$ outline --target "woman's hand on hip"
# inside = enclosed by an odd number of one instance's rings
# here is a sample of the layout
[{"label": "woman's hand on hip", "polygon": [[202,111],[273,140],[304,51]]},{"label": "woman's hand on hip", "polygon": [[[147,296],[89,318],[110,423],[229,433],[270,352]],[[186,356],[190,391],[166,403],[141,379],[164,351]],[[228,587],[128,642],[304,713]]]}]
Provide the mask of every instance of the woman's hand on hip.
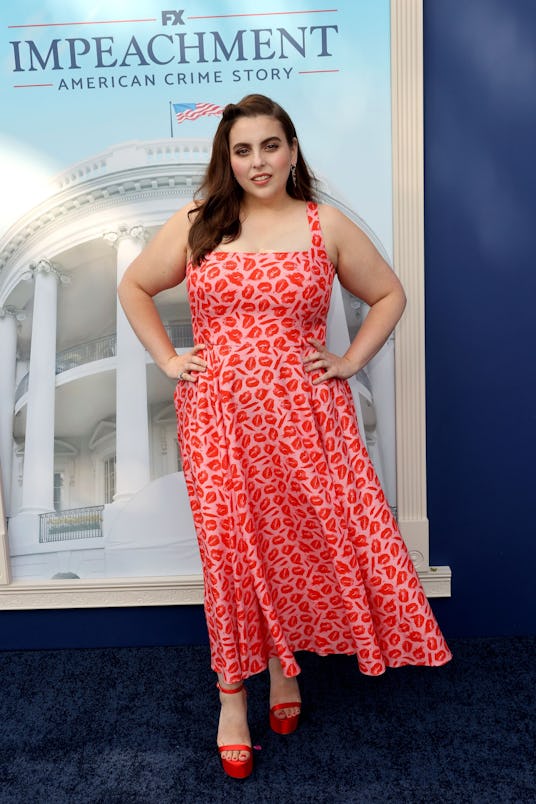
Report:
[{"label": "woman's hand on hip", "polygon": [[346,357],[342,357],[332,353],[318,340],[312,338],[308,341],[316,350],[303,359],[304,366],[307,373],[324,370],[321,375],[312,380],[312,384],[316,385],[333,378],[347,379],[356,373],[356,369]]},{"label": "woman's hand on hip", "polygon": [[207,369],[207,363],[199,354],[206,346],[202,344],[196,344],[190,352],[175,355],[170,357],[163,369],[165,374],[172,379],[191,382],[195,382],[199,374]]}]

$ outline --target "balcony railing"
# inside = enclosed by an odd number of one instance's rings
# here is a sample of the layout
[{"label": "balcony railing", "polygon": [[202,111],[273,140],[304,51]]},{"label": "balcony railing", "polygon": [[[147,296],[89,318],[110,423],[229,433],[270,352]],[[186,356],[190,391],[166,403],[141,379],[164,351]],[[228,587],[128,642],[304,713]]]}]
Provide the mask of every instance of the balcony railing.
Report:
[{"label": "balcony railing", "polygon": [[132,172],[134,168],[141,168],[158,163],[166,165],[180,165],[198,163],[203,166],[209,161],[211,148],[211,139],[195,139],[185,140],[181,138],[167,139],[131,142],[115,146],[96,156],[73,165],[54,179],[54,186],[58,192],[73,186],[127,169]]},{"label": "balcony railing", "polygon": [[50,543],[93,538],[99,538],[103,536],[102,526],[104,506],[101,505],[48,513],[40,514],[39,543]]},{"label": "balcony railing", "polygon": [[[117,337],[115,333],[79,344],[56,354],[56,375],[91,362],[116,356]],[[191,323],[174,323],[166,324],[165,328],[175,348],[187,348],[193,346],[193,335]],[[16,403],[28,390],[29,374],[26,374],[20,381],[16,391]]]},{"label": "balcony railing", "polygon": [[56,356],[56,375],[66,371],[94,361],[116,356],[116,333],[110,335],[82,343],[60,352]]},{"label": "balcony railing", "polygon": [[175,348],[185,348],[193,346],[193,332],[191,323],[187,322],[188,323],[176,323],[166,324],[165,327],[167,333],[172,343]]}]

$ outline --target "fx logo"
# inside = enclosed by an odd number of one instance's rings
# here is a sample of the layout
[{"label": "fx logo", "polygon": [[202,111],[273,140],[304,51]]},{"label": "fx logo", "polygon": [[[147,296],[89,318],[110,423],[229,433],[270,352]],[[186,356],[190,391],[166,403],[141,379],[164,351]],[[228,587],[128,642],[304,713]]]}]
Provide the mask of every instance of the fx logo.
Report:
[{"label": "fx logo", "polygon": [[174,26],[179,25],[185,25],[183,18],[184,10],[161,10],[161,17],[162,25],[166,27],[169,23]]}]

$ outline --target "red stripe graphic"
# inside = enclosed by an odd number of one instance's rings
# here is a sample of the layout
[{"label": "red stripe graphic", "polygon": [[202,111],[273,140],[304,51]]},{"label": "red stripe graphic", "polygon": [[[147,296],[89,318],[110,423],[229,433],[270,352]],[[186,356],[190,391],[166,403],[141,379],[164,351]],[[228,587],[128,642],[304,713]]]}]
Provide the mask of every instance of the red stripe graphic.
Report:
[{"label": "red stripe graphic", "polygon": [[338,9],[316,9],[314,10],[280,11],[268,12],[237,13],[231,14],[197,16],[189,16],[188,19],[192,20],[229,18],[238,17],[252,17],[278,15],[294,15],[303,14],[326,13],[333,13],[338,12]]},{"label": "red stripe graphic", "polygon": [[51,27],[64,26],[87,25],[98,25],[113,24],[132,23],[157,22],[156,18],[147,18],[145,19],[110,20],[82,21],[65,22],[45,23],[28,24],[20,25],[9,25],[8,28],[13,29],[28,28]]}]

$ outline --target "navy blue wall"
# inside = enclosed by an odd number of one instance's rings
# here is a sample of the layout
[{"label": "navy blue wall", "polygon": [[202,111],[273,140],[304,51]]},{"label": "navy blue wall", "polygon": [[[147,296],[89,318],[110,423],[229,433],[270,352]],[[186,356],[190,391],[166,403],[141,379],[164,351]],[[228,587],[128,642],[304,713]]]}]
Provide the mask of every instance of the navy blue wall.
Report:
[{"label": "navy blue wall", "polygon": [[55,649],[69,647],[112,647],[193,644],[209,643],[202,606],[187,606],[169,607],[111,608],[69,610],[0,611],[0,649]]},{"label": "navy blue wall", "polygon": [[425,0],[424,58],[425,90],[425,226],[427,337],[427,423],[429,512],[433,563],[453,566],[453,597],[435,607],[446,632],[461,635],[534,634],[536,627],[536,609],[533,578],[536,565],[536,527],[533,509],[535,479],[536,413],[535,329],[536,267],[533,233],[536,219],[536,92],[536,3],[530,0]]},{"label": "navy blue wall", "polygon": [[[536,561],[536,525],[532,509],[536,420],[535,334],[536,268],[532,234],[535,220],[536,69],[533,44],[536,40],[536,3],[532,0],[424,0],[426,285],[428,486],[432,562],[451,565],[454,574],[452,600],[431,601],[447,636],[535,633],[536,619],[532,579]],[[172,644],[207,641],[201,607],[182,607],[62,611],[0,612],[0,648]]]}]

